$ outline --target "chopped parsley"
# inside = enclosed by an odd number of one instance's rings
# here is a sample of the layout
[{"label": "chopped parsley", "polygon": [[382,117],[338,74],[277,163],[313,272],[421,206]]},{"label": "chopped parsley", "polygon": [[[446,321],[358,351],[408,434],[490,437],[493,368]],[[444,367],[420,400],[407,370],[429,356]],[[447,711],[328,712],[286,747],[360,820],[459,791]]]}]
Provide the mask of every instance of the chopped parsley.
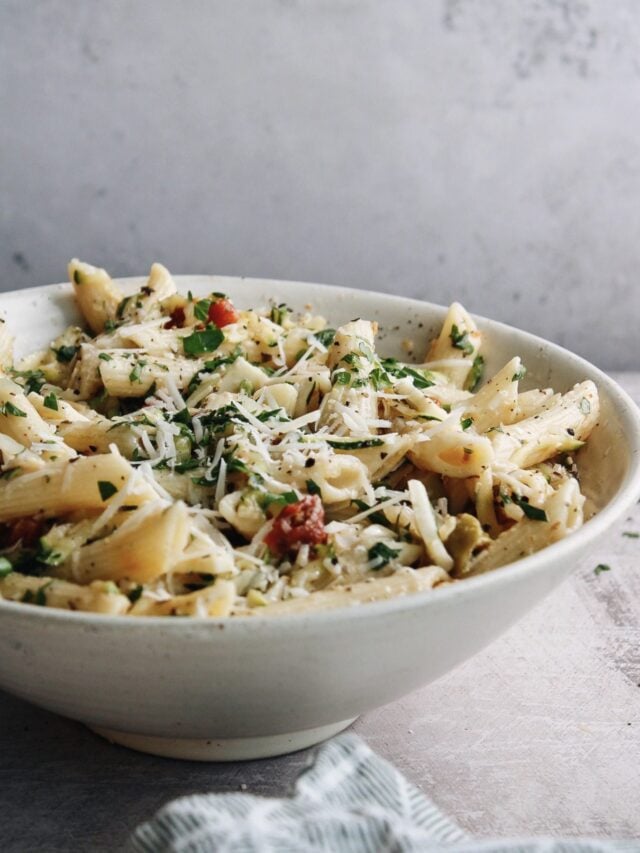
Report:
[{"label": "chopped parsley", "polygon": [[73,345],[64,345],[56,349],[55,347],[53,350],[58,361],[62,363],[70,363],[76,355],[79,350],[79,346]]},{"label": "chopped parsley", "polygon": [[127,593],[128,600],[133,604],[139,600],[143,592],[143,586],[139,584]]},{"label": "chopped parsley", "polygon": [[307,489],[308,494],[312,495],[316,495],[321,496],[321,489],[319,485],[312,479],[307,479],[305,484]]},{"label": "chopped parsley", "polygon": [[224,334],[216,325],[210,324],[206,329],[194,332],[190,335],[182,339],[185,354],[194,357],[207,352],[212,352],[216,350],[224,340]]},{"label": "chopped parsley", "polygon": [[465,383],[465,389],[471,392],[475,392],[483,377],[485,362],[483,355],[477,355],[474,359],[472,366],[467,376]]},{"label": "chopped parsley", "polygon": [[460,423],[461,425],[462,430],[465,431],[471,427],[473,423],[473,418],[471,417],[466,417],[468,418],[463,418]]},{"label": "chopped parsley", "polygon": [[35,593],[31,590],[27,589],[22,597],[21,602],[30,603],[40,606],[46,606],[47,602],[46,593],[47,588],[53,583],[52,579],[38,589]]},{"label": "chopped parsley", "polygon": [[241,356],[241,351],[239,347],[231,355],[219,357],[215,359],[206,361],[204,367],[205,370],[209,372],[215,372],[219,370],[222,365],[229,365],[235,362]]},{"label": "chopped parsley", "polygon": [[431,373],[427,370],[415,368],[391,358],[386,358],[381,360],[381,364],[382,372],[374,368],[370,376],[377,388],[381,385],[391,385],[393,379],[411,378],[416,388],[423,389],[433,386],[435,382]]},{"label": "chopped parsley", "polygon": [[513,382],[522,380],[525,376],[527,372],[526,366],[522,365],[519,371],[513,374],[511,382]]},{"label": "chopped parsley", "polygon": [[208,320],[209,309],[211,305],[211,300],[207,299],[201,299],[196,302],[194,306],[194,314],[197,319],[202,322],[206,323]]},{"label": "chopped parsley", "polygon": [[142,369],[146,366],[147,362],[143,360],[138,360],[135,364],[133,368],[129,374],[129,379],[132,383],[136,382],[141,383],[142,381],[141,377]]},{"label": "chopped parsley", "polygon": [[98,487],[102,501],[106,501],[111,497],[118,492],[117,488],[112,482],[108,481],[98,481]]},{"label": "chopped parsley", "polygon": [[38,606],[46,606],[47,602],[46,591],[49,586],[54,582],[51,579],[37,590],[33,599],[33,603]]},{"label": "chopped parsley", "polygon": [[125,296],[120,302],[117,307],[116,312],[116,318],[121,319],[123,318],[125,310],[128,304],[132,298],[132,296]]},{"label": "chopped parsley", "polygon": [[526,517],[532,520],[548,522],[548,519],[546,513],[543,509],[530,505],[528,497],[517,495],[515,493],[511,495],[511,500],[522,509]]},{"label": "chopped parsley", "polygon": [[175,413],[171,418],[172,422],[177,422],[182,424],[188,427],[191,427],[192,422],[190,413],[187,407],[186,407],[181,410]]},{"label": "chopped parsley", "polygon": [[257,415],[257,419],[262,422],[267,422],[274,419],[281,422],[290,420],[289,418],[281,407],[276,409],[264,411]]},{"label": "chopped parsley", "polygon": [[[384,525],[388,525],[388,522],[383,512],[377,511],[369,514],[368,518],[372,523]],[[362,512],[373,508],[364,501],[360,499],[355,499],[351,502]]]},{"label": "chopped parsley", "polygon": [[400,549],[393,549],[382,541],[377,543],[369,549],[367,553],[368,559],[372,565],[369,567],[373,570],[379,570],[384,567],[392,560],[396,558],[400,553]]},{"label": "chopped parsley", "polygon": [[36,369],[37,370],[17,371],[12,371],[13,376],[24,380],[23,384],[27,394],[33,392],[39,393],[42,387],[45,383],[46,379],[42,370]]},{"label": "chopped parsley", "polygon": [[56,395],[53,391],[44,397],[44,406],[52,410],[57,411],[59,410],[58,404],[58,400]]},{"label": "chopped parsley", "polygon": [[597,575],[601,574],[603,572],[610,571],[611,569],[609,565],[600,563],[596,566],[594,570],[594,574]]},{"label": "chopped parsley", "polygon": [[112,360],[112,356],[105,352],[103,352],[99,354],[98,358],[101,360],[106,361],[110,361]]},{"label": "chopped parsley", "polygon": [[332,344],[335,337],[336,331],[335,329],[327,328],[326,329],[313,333],[314,337],[324,346],[328,348]]},{"label": "chopped parsley", "polygon": [[624,531],[622,535],[627,538],[636,539],[640,538],[640,533],[631,531]]},{"label": "chopped parsley", "polygon": [[334,384],[339,385],[348,385],[351,379],[351,373],[341,368],[334,373]]},{"label": "chopped parsley", "polygon": [[21,417],[26,418],[27,414],[19,408],[12,403],[8,401],[3,404],[0,404],[0,414],[4,415],[9,416]]},{"label": "chopped parsley", "polygon": [[453,323],[449,337],[454,348],[461,350],[466,355],[471,355],[474,351],[474,347],[469,337],[469,333],[466,331],[461,331],[457,325]]}]

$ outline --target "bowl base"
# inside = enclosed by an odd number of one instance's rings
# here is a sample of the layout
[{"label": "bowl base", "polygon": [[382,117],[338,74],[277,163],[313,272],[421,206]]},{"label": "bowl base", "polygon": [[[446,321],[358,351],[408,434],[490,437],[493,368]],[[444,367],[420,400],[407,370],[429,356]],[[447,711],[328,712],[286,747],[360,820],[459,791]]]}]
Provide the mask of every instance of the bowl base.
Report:
[{"label": "bowl base", "polygon": [[258,759],[288,754],[317,744],[333,736],[346,728],[354,722],[355,718],[311,729],[285,734],[266,736],[238,738],[205,738],[197,739],[157,737],[123,732],[100,726],[88,726],[92,731],[111,742],[137,751],[170,758],[197,761],[226,762]]}]

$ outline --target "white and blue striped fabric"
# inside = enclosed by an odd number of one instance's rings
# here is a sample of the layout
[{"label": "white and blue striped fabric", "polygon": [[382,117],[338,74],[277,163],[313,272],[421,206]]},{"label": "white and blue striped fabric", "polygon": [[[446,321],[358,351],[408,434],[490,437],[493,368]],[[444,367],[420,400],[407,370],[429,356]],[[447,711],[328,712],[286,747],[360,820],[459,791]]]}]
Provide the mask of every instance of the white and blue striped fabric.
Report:
[{"label": "white and blue striped fabric", "polygon": [[148,822],[137,828],[129,842],[129,853],[210,853],[214,851],[240,853],[392,853],[472,853],[613,853],[619,851],[640,853],[640,841],[560,840],[547,839],[473,840],[389,763],[375,754],[356,736],[346,733],[319,748],[312,764],[299,776],[291,798],[271,799],[243,793],[198,795],[182,798],[167,805]]}]

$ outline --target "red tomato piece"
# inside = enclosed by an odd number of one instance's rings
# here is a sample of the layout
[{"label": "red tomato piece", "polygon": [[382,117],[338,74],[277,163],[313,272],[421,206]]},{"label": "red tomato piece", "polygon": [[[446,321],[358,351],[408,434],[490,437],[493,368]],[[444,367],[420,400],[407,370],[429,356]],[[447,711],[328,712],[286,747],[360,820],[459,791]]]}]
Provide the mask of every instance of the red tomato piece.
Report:
[{"label": "red tomato piece", "polygon": [[211,304],[208,311],[208,320],[220,328],[233,323],[237,322],[239,318],[239,314],[232,302],[225,298],[221,298]]},{"label": "red tomato piece", "polygon": [[327,542],[324,508],[320,499],[317,495],[309,495],[304,497],[298,502],[285,506],[275,520],[272,528],[265,538],[265,543],[271,551],[281,556],[293,551],[297,551],[302,544],[314,545],[323,544]]}]

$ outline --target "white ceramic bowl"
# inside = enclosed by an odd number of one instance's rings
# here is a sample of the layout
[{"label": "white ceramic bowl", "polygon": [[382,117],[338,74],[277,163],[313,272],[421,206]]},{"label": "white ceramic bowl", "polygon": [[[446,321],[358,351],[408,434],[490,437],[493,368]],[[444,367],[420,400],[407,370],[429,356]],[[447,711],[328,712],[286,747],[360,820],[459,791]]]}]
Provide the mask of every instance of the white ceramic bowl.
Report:
[{"label": "white ceramic bowl", "polygon": [[[422,594],[330,612],[268,619],[212,619],[114,618],[0,602],[0,687],[48,709],[83,722],[116,742],[156,754],[203,760],[231,760],[275,755],[308,746],[341,730],[361,713],[391,701],[443,674],[495,639],[565,578],[591,550],[594,542],[620,517],[640,493],[640,413],[628,396],[606,375],[582,359],[543,340],[498,323],[477,318],[486,338],[485,351],[489,376],[516,353],[527,364],[529,385],[550,385],[561,392],[586,377],[595,380],[602,398],[602,418],[579,459],[583,489],[595,514],[579,532],[534,555],[485,575]],[[413,337],[418,355],[443,321],[445,309],[431,304],[382,294],[310,284],[202,276],[179,277],[178,288],[203,295],[212,291],[227,291],[240,307],[264,305],[272,298],[300,309],[309,303],[335,325],[360,315],[380,322],[379,351],[402,358],[401,340]],[[24,352],[48,343],[65,325],[78,320],[69,285],[57,285],[0,295],[0,312],[9,320]],[[129,279],[122,286],[140,286],[142,280]]]}]

